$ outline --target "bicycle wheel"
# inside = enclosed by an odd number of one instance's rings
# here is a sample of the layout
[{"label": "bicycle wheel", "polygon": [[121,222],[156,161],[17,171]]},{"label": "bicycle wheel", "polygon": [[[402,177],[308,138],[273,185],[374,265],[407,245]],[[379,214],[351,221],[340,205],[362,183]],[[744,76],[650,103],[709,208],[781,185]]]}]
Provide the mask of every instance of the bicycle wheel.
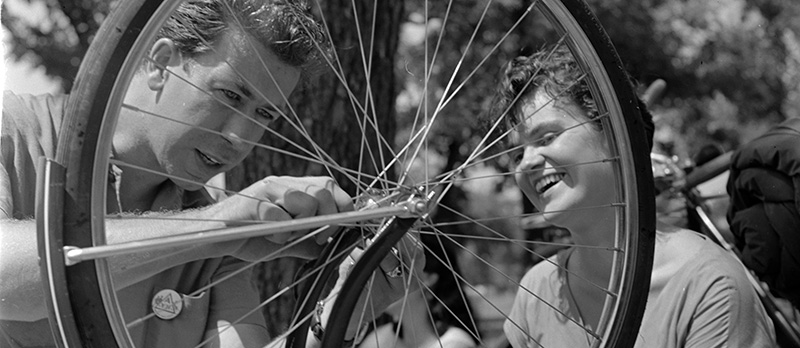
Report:
[{"label": "bicycle wheel", "polygon": [[[317,94],[298,101],[278,92],[280,99],[269,102],[287,105],[277,126],[264,127],[268,138],[280,137],[287,149],[252,142],[257,151],[280,154],[287,174],[331,174],[357,200],[357,212],[297,220],[305,224],[257,224],[245,220],[228,229],[202,230],[171,237],[110,243],[105,239],[120,220],[154,220],[166,227],[172,223],[192,224],[155,215],[117,213],[128,209],[114,199],[114,180],[108,168],[121,168],[126,173],[144,173],[193,188],[219,189],[204,180],[125,162],[114,156],[119,124],[132,125],[127,116],[152,125],[168,122],[191,127],[169,114],[150,111],[125,97],[144,65],[157,63],[148,55],[160,29],[182,1],[136,0],[122,2],[104,24],[80,69],[61,134],[56,162],[65,167],[65,175],[50,177],[50,187],[64,186],[64,191],[49,192],[48,250],[48,289],[51,294],[68,293],[69,300],[53,295],[54,330],[65,345],[133,347],[154,345],[151,327],[165,324],[150,300],[159,294],[147,295],[148,303],[131,306],[129,288],[117,289],[122,280],[115,277],[108,262],[127,255],[144,255],[141,259],[165,257],[164,248],[183,248],[300,229],[337,225],[345,230],[297,280],[264,297],[240,319],[247,319],[282,294],[298,293],[292,322],[278,323],[293,346],[303,346],[315,303],[328,296],[332,274],[347,253],[368,238],[373,240],[345,282],[322,338],[324,347],[341,347],[350,317],[366,315],[354,309],[381,261],[409,230],[457,247],[454,257],[441,260],[451,270],[458,264],[466,271],[457,276],[459,299],[472,302],[468,318],[460,321],[475,341],[487,345],[503,335],[498,326],[508,318],[509,300],[518,289],[523,271],[540,252],[537,246],[597,247],[526,239],[520,221],[552,212],[523,213],[520,195],[511,182],[512,175],[497,170],[505,155],[492,150],[508,134],[482,133],[462,116],[479,113],[489,101],[486,91],[495,80],[501,65],[523,47],[539,47],[548,42],[568,47],[584,72],[598,106],[613,155],[603,161],[614,168],[617,204],[596,209],[614,209],[617,229],[611,248],[605,248],[613,260],[609,283],[596,285],[607,294],[598,326],[580,325],[594,346],[632,346],[644,308],[649,280],[655,231],[653,187],[647,143],[634,94],[613,47],[588,7],[580,1],[538,1],[526,5],[489,1],[434,3],[419,1],[389,4],[367,1],[313,3],[325,33],[314,48],[334,47],[324,55],[322,82],[295,94]],[[225,270],[226,277],[181,289],[175,302],[188,303],[209,294],[250,272],[258,262],[233,262],[235,270],[217,262],[212,268]],[[242,85],[253,87],[276,78],[260,56],[264,71],[233,71]],[[183,83],[185,90],[204,93],[209,87],[193,84],[172,69],[169,83]],[[193,126],[193,131],[206,133],[209,140],[220,135],[216,130]],[[201,335],[190,346],[201,346],[215,339]],[[259,44],[246,40],[245,49],[258,52]],[[337,133],[335,126],[348,122],[353,127]],[[209,42],[210,52],[223,55]],[[406,285],[420,280],[406,277]],[[351,129],[364,133],[353,137]]]}]

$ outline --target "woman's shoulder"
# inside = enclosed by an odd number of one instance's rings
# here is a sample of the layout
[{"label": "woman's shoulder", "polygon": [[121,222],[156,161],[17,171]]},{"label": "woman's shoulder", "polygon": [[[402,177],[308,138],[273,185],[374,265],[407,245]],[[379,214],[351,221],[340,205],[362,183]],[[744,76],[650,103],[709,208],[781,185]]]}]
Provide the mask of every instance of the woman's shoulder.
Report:
[{"label": "woman's shoulder", "polygon": [[671,227],[658,231],[655,257],[662,258],[654,263],[649,299],[640,335],[652,341],[660,341],[677,338],[684,340],[723,339],[733,346],[754,346],[752,342],[771,341],[772,329],[767,315],[746,275],[744,267],[734,256],[707,237],[694,231]]},{"label": "woman's shoulder", "polygon": [[677,227],[659,224],[656,240],[656,247],[652,279],[653,286],[677,279],[684,279],[684,281],[700,281],[710,284],[714,282],[720,282],[738,285],[742,282],[747,282],[743,267],[733,256],[728,254],[725,250],[707,237],[697,232]]}]

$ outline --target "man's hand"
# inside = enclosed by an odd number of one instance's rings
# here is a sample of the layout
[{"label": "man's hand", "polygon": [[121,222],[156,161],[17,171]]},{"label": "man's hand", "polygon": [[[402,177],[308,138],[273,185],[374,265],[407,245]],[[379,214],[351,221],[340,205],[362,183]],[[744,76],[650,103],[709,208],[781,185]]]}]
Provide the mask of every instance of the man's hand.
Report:
[{"label": "man's hand", "polygon": [[[267,177],[234,195],[218,203],[206,210],[206,214],[210,214],[212,219],[223,221],[229,226],[257,221],[285,221],[298,218],[310,217],[354,210],[351,197],[345,192],[329,177]],[[244,260],[257,261],[279,249],[290,242],[308,234],[309,230],[282,233],[223,243],[222,250],[227,254]],[[318,256],[322,246],[335,231],[335,225],[289,248],[274,256],[292,256],[310,259]]]},{"label": "man's hand", "polygon": [[[415,232],[409,232],[400,240],[391,253],[386,256],[361,294],[351,317],[345,339],[351,339],[361,332],[361,324],[371,321],[382,313],[388,306],[404,297],[408,293],[420,290],[420,284],[419,275],[423,270],[425,263],[424,253],[419,238],[419,234]],[[339,266],[339,276],[330,296],[325,301],[324,311],[321,316],[323,328],[327,322],[333,304],[342,288],[344,281],[364,251],[357,247]]]}]

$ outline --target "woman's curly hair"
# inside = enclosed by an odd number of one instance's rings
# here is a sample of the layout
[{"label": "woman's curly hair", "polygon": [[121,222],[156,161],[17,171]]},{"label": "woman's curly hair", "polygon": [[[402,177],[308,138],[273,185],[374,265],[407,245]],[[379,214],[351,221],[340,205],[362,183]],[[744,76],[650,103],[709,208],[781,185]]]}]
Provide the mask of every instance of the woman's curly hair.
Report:
[{"label": "woman's curly hair", "polygon": [[[502,134],[513,128],[522,121],[522,106],[530,102],[530,97],[541,91],[560,102],[573,102],[581,108],[588,119],[597,121],[590,123],[602,130],[602,125],[597,105],[591,93],[587,77],[573,57],[567,46],[561,45],[555,47],[545,48],[529,56],[522,56],[515,58],[506,65],[502,78],[488,114],[483,122],[485,126],[499,124],[494,131]],[[643,102],[639,101],[639,105],[648,135],[648,140],[652,146],[653,125],[652,116],[647,110]]]}]

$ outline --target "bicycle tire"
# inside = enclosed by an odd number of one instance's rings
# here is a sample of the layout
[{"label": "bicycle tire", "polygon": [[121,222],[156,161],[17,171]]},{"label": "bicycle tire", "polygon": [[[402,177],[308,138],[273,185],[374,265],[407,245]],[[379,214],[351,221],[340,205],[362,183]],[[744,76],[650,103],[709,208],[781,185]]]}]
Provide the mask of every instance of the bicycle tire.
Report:
[{"label": "bicycle tire", "polygon": [[[64,206],[55,208],[63,211],[63,246],[82,248],[103,245],[105,193],[108,161],[105,154],[110,153],[110,137],[116,122],[114,111],[120,108],[125,86],[119,82],[130,78],[135,72],[135,62],[140,61],[157,26],[148,23],[161,21],[178,3],[159,0],[132,0],[119,3],[119,7],[106,21],[86,56],[71,94],[55,161],[66,168]],[[607,312],[601,346],[627,347],[633,345],[644,308],[651,269],[655,230],[655,212],[648,151],[641,145],[647,143],[637,105],[637,100],[611,42],[586,4],[578,0],[552,1],[548,0],[536,5],[570,37],[569,45],[580,58],[581,65],[595,76],[595,93],[603,96],[607,108],[614,109],[610,118],[613,141],[619,152],[620,195],[624,195],[625,207],[619,222],[624,225],[623,258],[619,260],[621,282],[616,285],[620,299]],[[71,304],[61,303],[62,311],[71,313],[75,324],[67,323],[63,331],[74,340],[88,347],[133,346],[125,326],[105,261],[101,258],[63,267],[63,271],[55,274],[66,278],[66,289],[58,290],[69,294]],[[397,232],[378,238],[365,256],[365,262],[359,262],[345,285],[345,296],[335,304],[334,320],[330,320],[322,346],[340,347],[352,308],[366,282],[380,261],[409,228],[405,225]],[[296,318],[306,317],[310,310],[309,306],[297,310]],[[319,295],[320,284],[311,287],[306,291]],[[64,257],[64,248],[55,248],[57,257]],[[320,258],[328,257],[335,251],[331,250]]]}]

